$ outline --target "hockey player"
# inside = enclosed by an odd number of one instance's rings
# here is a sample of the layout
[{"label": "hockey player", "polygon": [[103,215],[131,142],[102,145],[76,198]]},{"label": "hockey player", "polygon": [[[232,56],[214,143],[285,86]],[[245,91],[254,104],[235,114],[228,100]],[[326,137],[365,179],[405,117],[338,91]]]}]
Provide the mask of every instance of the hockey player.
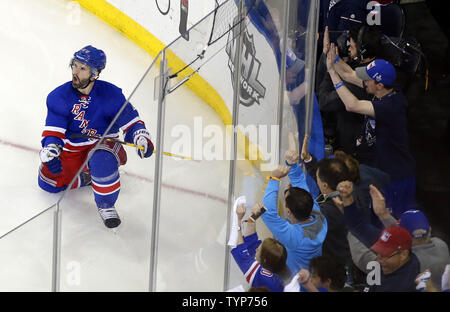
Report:
[{"label": "hockey player", "polygon": [[[103,141],[99,143],[98,149],[93,152],[94,147],[98,141],[79,136],[102,136],[123,105],[126,100],[120,88],[105,81],[98,80],[99,74],[106,66],[106,57],[104,52],[91,46],[86,46],[74,54],[70,64],[72,71],[72,80],[58,87],[47,96],[47,115],[44,129],[40,157],[42,162],[39,169],[38,185],[45,191],[55,193],[65,190],[88,157],[89,161],[73,185],[71,189],[91,185],[94,193],[94,197],[101,217],[106,227],[111,228],[117,227],[121,222],[114,206],[120,190],[120,180],[118,166],[126,164],[127,158],[125,150],[119,143]],[[123,131],[125,141],[143,147],[137,150],[139,157],[146,158],[151,156],[154,149],[149,132],[146,128],[137,111],[129,102],[108,133],[107,137],[118,138],[119,130]]]}]

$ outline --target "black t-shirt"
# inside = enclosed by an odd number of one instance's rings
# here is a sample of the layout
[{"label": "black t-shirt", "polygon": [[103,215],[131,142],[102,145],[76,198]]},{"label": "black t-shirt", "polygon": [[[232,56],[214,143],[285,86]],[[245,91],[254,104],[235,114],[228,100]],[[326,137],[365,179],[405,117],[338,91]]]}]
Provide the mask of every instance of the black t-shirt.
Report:
[{"label": "black t-shirt", "polygon": [[326,237],[323,243],[322,250],[322,255],[331,255],[335,257],[337,261],[344,265],[351,266],[352,261],[349,244],[347,239],[348,231],[344,216],[335,205],[331,198],[326,201],[326,202],[319,204],[320,210],[327,220],[328,229]]},{"label": "black t-shirt", "polygon": [[368,291],[373,292],[417,292],[416,287],[415,280],[417,276],[420,272],[420,264],[415,254],[410,252],[410,259],[404,265],[394,272],[390,274],[386,275],[381,272],[380,285],[373,285],[368,287]]},{"label": "black t-shirt", "polygon": [[375,145],[376,155],[376,167],[389,174],[393,181],[409,178],[415,176],[415,163],[409,148],[409,141],[407,129],[407,101],[401,91],[393,90],[392,92],[379,99],[375,97],[372,101],[375,113],[375,123],[376,141]]},{"label": "black t-shirt", "polygon": [[[361,163],[374,166],[373,161],[375,152],[373,146],[368,144],[364,136],[364,125],[365,115],[346,111],[346,107],[335,90],[334,85],[329,74],[327,73],[324,53],[321,58],[318,68],[322,68],[322,73],[319,72],[317,76],[317,92],[319,108],[324,113],[336,117],[336,127],[337,149],[341,150],[357,159]],[[373,96],[367,93],[365,89],[350,83],[344,82],[345,85],[354,96],[360,100],[371,100]],[[366,66],[371,62],[358,63],[352,62],[348,64],[354,69],[360,66]]]}]

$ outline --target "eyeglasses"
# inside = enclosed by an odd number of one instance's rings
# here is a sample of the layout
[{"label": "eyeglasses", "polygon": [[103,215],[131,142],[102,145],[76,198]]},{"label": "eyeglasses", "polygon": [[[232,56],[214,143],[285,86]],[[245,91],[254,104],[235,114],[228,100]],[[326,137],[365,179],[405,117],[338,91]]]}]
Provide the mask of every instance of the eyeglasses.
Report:
[{"label": "eyeglasses", "polygon": [[397,251],[392,254],[389,256],[385,257],[378,254],[378,257],[385,259],[386,259],[386,260],[391,258],[400,253],[401,253],[401,249],[400,251]]}]

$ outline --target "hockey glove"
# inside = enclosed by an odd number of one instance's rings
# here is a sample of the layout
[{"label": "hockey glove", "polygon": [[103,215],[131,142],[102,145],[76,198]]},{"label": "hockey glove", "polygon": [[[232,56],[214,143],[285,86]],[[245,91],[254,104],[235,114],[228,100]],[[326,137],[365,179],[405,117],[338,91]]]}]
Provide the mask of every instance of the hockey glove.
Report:
[{"label": "hockey glove", "polygon": [[147,129],[141,129],[136,131],[133,135],[133,140],[134,144],[140,146],[144,147],[144,149],[137,149],[137,152],[140,158],[146,158],[150,157],[153,153],[154,148],[153,144],[151,140],[150,134]]},{"label": "hockey glove", "polygon": [[41,161],[46,164],[51,173],[56,175],[57,174],[61,172],[62,172],[62,165],[59,156],[61,152],[62,147],[53,143],[48,145],[41,149],[40,154]]}]

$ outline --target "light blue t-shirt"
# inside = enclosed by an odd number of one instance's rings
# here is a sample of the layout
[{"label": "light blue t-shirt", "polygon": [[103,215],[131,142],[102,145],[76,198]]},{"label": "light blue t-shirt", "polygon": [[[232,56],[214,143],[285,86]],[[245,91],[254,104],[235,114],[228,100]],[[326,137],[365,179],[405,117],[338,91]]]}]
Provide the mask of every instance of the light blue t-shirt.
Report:
[{"label": "light blue t-shirt", "polygon": [[[309,263],[311,259],[322,255],[322,245],[325,239],[327,232],[327,223],[326,219],[320,211],[319,205],[314,201],[313,209],[310,217],[314,220],[304,224],[293,224],[278,215],[277,205],[279,186],[279,182],[271,179],[268,183],[263,199],[263,202],[268,211],[261,216],[265,224],[269,229],[277,240],[283,244],[287,250],[287,265],[294,275],[301,269],[305,269],[309,270]],[[304,189],[309,192],[309,189],[306,183],[306,178],[300,166],[296,164],[291,167],[289,174],[290,182],[292,186]]]}]

